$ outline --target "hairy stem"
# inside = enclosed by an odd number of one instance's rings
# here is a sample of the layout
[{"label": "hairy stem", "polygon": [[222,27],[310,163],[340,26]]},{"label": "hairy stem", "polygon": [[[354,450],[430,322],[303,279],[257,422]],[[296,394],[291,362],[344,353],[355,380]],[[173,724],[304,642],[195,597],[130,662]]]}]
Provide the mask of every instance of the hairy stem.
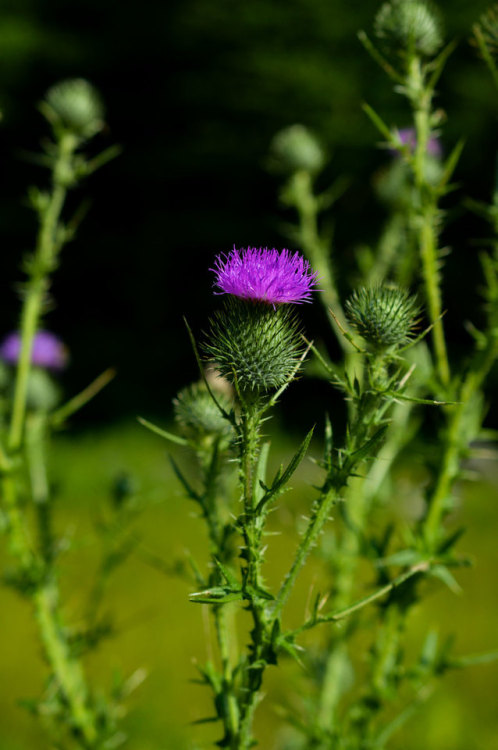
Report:
[{"label": "hairy stem", "polygon": [[49,286],[48,279],[55,266],[56,255],[63,242],[60,218],[66,195],[69,177],[72,172],[71,163],[77,142],[71,134],[62,135],[59,145],[58,155],[53,172],[53,188],[47,205],[41,216],[41,221],[35,253],[29,264],[29,277],[24,304],[22,308],[20,326],[21,345],[16,377],[8,442],[9,450],[16,451],[20,448],[22,441],[26,409],[27,393],[33,343],[42,311],[45,296]]}]

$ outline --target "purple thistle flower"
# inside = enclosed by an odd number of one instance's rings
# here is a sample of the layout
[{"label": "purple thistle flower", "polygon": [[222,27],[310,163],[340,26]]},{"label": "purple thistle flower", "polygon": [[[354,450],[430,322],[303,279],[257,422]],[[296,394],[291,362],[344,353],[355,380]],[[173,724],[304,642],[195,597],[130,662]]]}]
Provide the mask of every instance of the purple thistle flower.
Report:
[{"label": "purple thistle flower", "polygon": [[[417,141],[416,138],[416,132],[414,128],[410,127],[397,130],[401,143],[409,148],[412,153],[415,151]],[[442,157],[442,148],[440,142],[436,136],[430,136],[427,145],[427,154],[438,159]],[[397,153],[394,149],[392,153]]]},{"label": "purple thistle flower", "polygon": [[[33,365],[50,370],[63,370],[66,364],[68,356],[66,348],[61,340],[54,334],[48,331],[39,330],[34,337],[31,359]],[[19,332],[12,332],[6,336],[0,347],[0,357],[6,362],[13,365],[16,364],[19,358],[21,347],[21,338]]]},{"label": "purple thistle flower", "polygon": [[239,250],[235,248],[227,255],[221,254],[216,257],[215,267],[211,269],[216,275],[215,285],[221,290],[215,294],[230,294],[240,298],[264,302],[269,304],[298,303],[311,301],[311,294],[317,284],[317,275],[311,268],[309,263],[298,252],[292,253],[286,249],[279,251],[275,249],[247,247]]}]

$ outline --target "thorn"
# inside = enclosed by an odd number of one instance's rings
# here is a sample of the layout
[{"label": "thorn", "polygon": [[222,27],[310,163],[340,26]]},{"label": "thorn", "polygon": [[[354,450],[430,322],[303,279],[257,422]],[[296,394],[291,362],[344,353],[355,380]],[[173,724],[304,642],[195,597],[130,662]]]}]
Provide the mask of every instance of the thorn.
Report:
[{"label": "thorn", "polygon": [[411,367],[410,367],[408,371],[402,379],[399,384],[400,389],[404,387],[406,383],[413,373],[416,367],[416,363],[413,363]]}]

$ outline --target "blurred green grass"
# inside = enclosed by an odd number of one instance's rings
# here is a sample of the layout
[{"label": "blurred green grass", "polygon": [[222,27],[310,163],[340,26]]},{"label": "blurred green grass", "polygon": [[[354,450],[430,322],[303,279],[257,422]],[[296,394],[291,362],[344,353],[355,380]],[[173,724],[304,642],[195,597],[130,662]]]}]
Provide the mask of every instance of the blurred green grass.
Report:
[{"label": "blurred green grass", "polygon": [[[112,578],[103,609],[112,613],[117,633],[88,657],[88,669],[95,682],[108,690],[115,670],[126,676],[143,666],[149,677],[132,697],[124,724],[130,735],[129,747],[144,750],[185,750],[219,737],[217,725],[191,727],[188,723],[212,713],[207,690],[190,682],[197,677],[193,661],[203,662],[207,655],[204,635],[210,631],[206,608],[188,603],[188,583],[159,573],[134,554]],[[75,622],[80,617],[98,565],[100,548],[95,535],[95,526],[108,510],[113,482],[123,471],[136,479],[143,508],[136,523],[141,549],[152,552],[170,563],[183,557],[187,548],[203,563],[207,553],[201,525],[192,503],[184,499],[167,460],[168,446],[133,422],[100,431],[71,437],[58,435],[52,450],[53,478],[57,490],[56,530],[74,540],[71,548],[62,555],[62,580],[68,620]],[[459,551],[475,559],[475,567],[457,573],[465,592],[459,597],[434,584],[427,599],[412,614],[410,648],[420,643],[426,630],[436,626],[442,635],[455,631],[458,655],[496,649],[498,613],[495,572],[498,562],[496,535],[498,515],[496,474],[476,483],[461,483],[461,504],[455,521],[468,527]],[[496,700],[498,693],[498,670],[494,664],[448,674],[428,703],[392,742],[392,749],[419,750],[422,746],[433,750],[492,750],[498,735]],[[22,750],[49,747],[37,721],[19,706],[20,699],[39,696],[45,675],[29,604],[5,586],[0,591],[2,617],[0,705],[0,750]],[[282,536],[274,537],[269,562],[269,582],[276,581],[287,568],[295,539],[296,521],[313,495],[308,486],[318,477],[312,462],[305,462],[294,482],[294,491],[282,500],[278,511],[272,515],[273,529],[282,529]],[[284,689],[296,678],[294,665],[283,664],[284,683],[275,669],[269,671],[265,687],[269,696],[257,715],[257,732],[263,749],[279,748],[281,724],[276,707],[285,697]],[[289,620],[299,619],[318,572],[313,566],[302,577],[293,598]],[[273,442],[276,460],[284,460],[294,446],[291,437],[277,434]],[[177,459],[185,464],[187,457],[179,450]]]}]

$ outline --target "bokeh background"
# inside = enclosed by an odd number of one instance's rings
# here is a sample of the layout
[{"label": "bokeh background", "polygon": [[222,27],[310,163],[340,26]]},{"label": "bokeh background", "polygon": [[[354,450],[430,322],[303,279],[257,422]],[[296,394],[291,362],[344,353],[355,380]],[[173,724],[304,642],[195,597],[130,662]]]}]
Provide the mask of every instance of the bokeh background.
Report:
[{"label": "bokeh background", "polygon": [[[209,269],[215,253],[237,246],[283,246],[283,213],[277,199],[278,181],[266,168],[267,148],[276,130],[298,121],[314,129],[332,157],[322,186],[344,174],[351,184],[333,211],[335,255],[342,272],[340,287],[347,294],[357,246],[376,239],[386,215],[372,188],[373,177],[389,157],[377,147],[378,136],[360,109],[366,99],[392,124],[408,125],[410,113],[356,39],[357,29],[370,30],[378,2],[338,0],[176,0],[135,3],[89,0],[5,0],[0,7],[0,139],[1,321],[5,333],[17,325],[21,258],[31,248],[36,224],[24,200],[28,184],[43,184],[46,174],[29,159],[47,130],[35,106],[51,83],[67,77],[85,76],[101,90],[107,106],[108,127],[94,147],[120,143],[124,153],[90,180],[78,197],[90,194],[93,203],[75,241],[66,250],[52,290],[56,304],[47,317],[46,325],[63,337],[71,351],[71,364],[62,386],[71,394],[110,364],[119,370],[115,382],[73,422],[73,437],[60,437],[54,448],[54,475],[59,485],[59,523],[89,531],[107,501],[114,478],[124,471],[133,475],[148,505],[139,523],[143,543],[171,561],[187,546],[202,551],[200,531],[167,468],[165,447],[134,425],[137,412],[168,424],[174,392],[197,376],[182,318],[185,313],[198,332],[214,307]],[[118,638],[94,657],[91,668],[103,676],[111,665],[126,671],[143,663],[151,672],[127,721],[141,749],[191,747],[187,722],[206,713],[206,696],[187,682],[193,676],[192,657],[204,658],[201,615],[187,603],[185,583],[168,579],[133,559],[117,577],[108,606],[118,609]],[[497,95],[487,72],[468,41],[471,25],[489,3],[445,0],[439,2],[449,37],[460,42],[439,85],[439,104],[448,114],[442,137],[446,152],[463,136],[467,142],[456,177],[460,187],[447,203],[448,226],[442,241],[450,247],[444,293],[452,354],[456,359],[469,342],[462,324],[468,318],[479,321],[477,243],[488,229],[460,207],[462,196],[488,200],[495,178]],[[469,528],[464,549],[478,556],[478,568],[463,577],[465,600],[440,594],[418,615],[422,629],[430,618],[458,629],[462,652],[492,649],[496,642],[496,476],[489,468],[485,484],[463,486],[461,519]],[[449,679],[426,713],[394,747],[469,750],[493,747],[498,729],[494,713],[498,684],[496,668],[481,667]],[[21,698],[36,695],[43,681],[38,651],[26,607],[5,589],[0,594],[4,616],[0,668],[7,676],[0,689],[0,750],[45,747],[36,725],[17,705]],[[290,394],[275,432],[277,452],[286,452],[280,426],[291,436],[315,420],[326,396],[321,384],[302,381]],[[99,555],[92,542],[83,542],[67,564],[67,591],[77,591]],[[496,372],[489,385],[489,427],[496,423]],[[306,309],[307,323],[319,332],[322,322],[320,310]],[[269,707],[262,719],[271,738],[279,721]],[[68,603],[78,611],[76,592]]]}]

